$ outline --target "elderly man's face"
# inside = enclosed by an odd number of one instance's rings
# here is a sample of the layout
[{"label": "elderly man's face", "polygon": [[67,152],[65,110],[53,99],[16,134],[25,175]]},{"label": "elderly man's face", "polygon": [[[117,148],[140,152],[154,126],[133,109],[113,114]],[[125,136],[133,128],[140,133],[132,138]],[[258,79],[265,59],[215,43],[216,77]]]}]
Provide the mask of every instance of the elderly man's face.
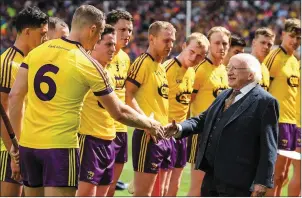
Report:
[{"label": "elderly man's face", "polygon": [[236,90],[240,90],[242,88],[246,85],[250,83],[253,78],[253,74],[250,69],[245,62],[235,57],[234,57],[232,58],[231,58],[227,67],[226,67],[228,75],[228,82],[229,86]]}]

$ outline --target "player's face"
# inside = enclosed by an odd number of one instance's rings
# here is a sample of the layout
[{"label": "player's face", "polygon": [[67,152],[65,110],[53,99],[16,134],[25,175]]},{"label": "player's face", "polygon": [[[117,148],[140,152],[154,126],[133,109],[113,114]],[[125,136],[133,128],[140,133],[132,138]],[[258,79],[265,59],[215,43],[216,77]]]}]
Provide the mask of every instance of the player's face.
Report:
[{"label": "player's face", "polygon": [[117,23],[114,26],[115,29],[117,33],[117,47],[122,48],[128,45],[129,42],[132,34],[133,29],[133,25],[132,22],[124,19],[119,19]]},{"label": "player's face", "polygon": [[210,42],[210,46],[209,51],[210,53],[215,59],[220,60],[224,59],[224,58],[228,52],[229,48],[229,37],[225,34],[221,32],[214,32],[211,36],[209,40]]},{"label": "player's face", "polygon": [[252,45],[252,50],[256,53],[256,57],[260,58],[260,60],[264,60],[264,59],[269,53],[274,43],[274,37],[268,37],[263,35],[259,35],[258,37],[253,40]]},{"label": "player's face", "polygon": [[116,38],[116,34],[111,34],[113,33],[104,35],[102,40],[99,40],[95,46],[94,52],[97,52],[92,54],[94,54],[97,56],[97,60],[100,60],[101,62],[106,64],[110,62],[113,58],[114,54],[116,50],[116,42],[117,44]]},{"label": "player's face", "polygon": [[48,24],[42,24],[40,28],[28,28],[27,34],[28,36],[27,38],[30,49],[31,50],[38,46],[42,43],[47,40]]},{"label": "player's face", "polygon": [[229,58],[230,57],[231,57],[235,55],[240,53],[244,53],[244,47],[238,46],[232,46],[234,47],[230,47],[228,51]]},{"label": "player's face", "polygon": [[162,29],[158,32],[157,36],[153,37],[153,45],[158,55],[162,57],[167,57],[170,53],[172,49],[174,44],[173,44],[175,40],[175,33],[173,30],[167,29]]},{"label": "player's face", "polygon": [[300,45],[301,41],[301,35],[299,34],[294,33],[296,32],[282,32],[283,39],[282,41],[282,45],[288,50],[292,51],[292,52],[296,50]]},{"label": "player's face", "polygon": [[245,63],[241,61],[236,58],[231,58],[226,68],[227,69],[228,79],[228,83],[230,87],[237,90],[241,89],[243,87],[248,84],[253,77],[253,74]]},{"label": "player's face", "polygon": [[190,67],[192,67],[200,63],[205,58],[208,51],[208,47],[209,46],[205,45],[200,46],[196,40],[191,40],[189,44],[184,50],[184,54],[185,60],[184,58],[185,66]]},{"label": "player's face", "polygon": [[69,29],[68,27],[64,27],[60,25],[57,24],[55,30],[51,31],[49,29],[47,36],[49,41],[50,40],[55,39],[63,37],[65,37],[69,36]]}]

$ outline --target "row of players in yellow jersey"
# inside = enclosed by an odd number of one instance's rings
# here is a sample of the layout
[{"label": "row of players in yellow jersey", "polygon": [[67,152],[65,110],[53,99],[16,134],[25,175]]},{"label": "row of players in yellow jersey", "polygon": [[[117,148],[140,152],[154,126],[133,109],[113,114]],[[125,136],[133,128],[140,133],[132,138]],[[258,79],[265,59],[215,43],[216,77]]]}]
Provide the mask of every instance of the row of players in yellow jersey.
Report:
[{"label": "row of players in yellow jersey", "polygon": [[[187,162],[192,162],[190,196],[200,196],[200,188],[204,173],[194,168],[199,139],[197,135],[181,140],[163,138],[163,127],[172,121],[183,122],[187,117],[198,115],[209,107],[220,92],[228,88],[227,59],[243,50],[233,50],[231,33],[225,27],[215,26],[205,35],[196,32],[191,34],[183,45],[183,50],[177,57],[164,61],[173,47],[176,31],[171,23],[163,21],[157,21],[151,24],[148,31],[149,48],[130,65],[129,56],[121,49],[128,44],[133,30],[132,17],[127,11],[114,10],[107,14],[105,26],[103,13],[92,6],[86,5],[78,8],[73,17],[70,35],[57,39],[51,40],[39,45],[47,31],[47,16],[36,8],[28,8],[19,13],[20,17],[28,14],[30,9],[39,11],[44,18],[37,28],[20,19],[19,35],[14,46],[2,54],[1,73],[1,100],[9,114],[14,129],[20,141],[20,163],[22,179],[21,184],[19,165],[13,162],[5,149],[1,150],[1,188],[4,196],[20,196],[23,183],[25,196],[113,196],[116,183],[128,158],[127,143],[127,125],[135,128],[132,139],[132,153],[134,173],[134,196],[151,196],[159,172],[162,196],[176,196],[178,190],[183,169]],[[270,52],[276,35],[268,28],[257,29],[252,44],[252,53],[262,64],[262,76],[261,86],[277,98],[280,104],[280,128],[284,127],[283,123],[296,125],[296,98],[299,85],[299,64],[293,54],[300,42],[300,23],[295,19],[290,19],[285,22],[283,41],[280,47]],[[284,171],[276,169],[276,189],[271,195],[277,195],[283,183],[279,178]],[[28,33],[39,34],[40,38],[35,44],[30,43]],[[6,133],[1,133],[6,148],[10,148],[11,144]],[[288,170],[288,159],[279,158],[277,162],[284,165]],[[292,186],[300,185],[299,178],[293,178]],[[22,110],[24,100],[26,109],[23,117]],[[13,146],[10,154],[15,156]],[[57,27],[59,32],[67,33]],[[293,136],[287,136],[292,141]],[[11,172],[14,180],[10,179]],[[10,94],[8,106],[8,93]]]}]

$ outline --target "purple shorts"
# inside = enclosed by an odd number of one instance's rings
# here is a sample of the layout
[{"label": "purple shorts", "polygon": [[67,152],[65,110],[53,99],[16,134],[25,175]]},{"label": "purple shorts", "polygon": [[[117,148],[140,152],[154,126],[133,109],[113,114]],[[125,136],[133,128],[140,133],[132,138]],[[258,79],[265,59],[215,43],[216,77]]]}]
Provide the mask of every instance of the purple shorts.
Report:
[{"label": "purple shorts", "polygon": [[296,126],[296,134],[295,132],[296,136],[296,148],[301,148],[301,128]]},{"label": "purple shorts", "polygon": [[199,139],[199,134],[195,134],[190,136],[187,138],[187,162],[191,163],[195,163],[198,149],[199,141],[200,137]]},{"label": "purple shorts", "polygon": [[22,182],[20,182],[16,181],[11,178],[12,173],[11,166],[11,159],[10,155],[8,151],[1,151],[0,154],[0,181],[11,183],[18,184],[22,185]]},{"label": "purple shorts", "polygon": [[163,169],[169,169],[173,168],[171,159],[172,147],[170,140],[160,140],[156,145],[151,138],[149,139],[146,133],[142,130],[135,129],[133,133],[132,142],[132,153],[133,165],[134,171],[140,172],[157,174],[160,168]]},{"label": "purple shorts", "polygon": [[84,135],[80,134],[79,138],[80,144],[80,160],[81,164],[80,169],[80,176],[79,180],[97,185],[108,185],[112,182],[113,178],[113,171],[114,159],[115,155],[111,140],[105,140],[101,139],[88,135]]},{"label": "purple shorts", "polygon": [[179,140],[175,140],[174,138],[169,139],[171,140],[172,150],[172,154],[171,158],[172,164],[174,168],[181,168],[185,167],[187,160],[187,138],[183,138]]},{"label": "purple shorts", "polygon": [[117,132],[116,134],[116,138],[114,139],[112,143],[115,150],[115,163],[123,164],[127,162],[128,160],[128,136],[127,132]]},{"label": "purple shorts", "polygon": [[44,149],[37,149],[24,147],[20,146],[19,153],[20,151],[20,162],[21,174],[23,178],[23,182],[25,186],[32,187],[77,187],[78,183],[79,163],[79,156],[78,149],[74,148]]},{"label": "purple shorts", "polygon": [[296,128],[296,125],[293,124],[279,123],[279,141],[278,148],[284,150],[294,151],[296,148],[297,147],[301,147],[300,143],[301,139],[301,137],[300,130],[299,132]]}]

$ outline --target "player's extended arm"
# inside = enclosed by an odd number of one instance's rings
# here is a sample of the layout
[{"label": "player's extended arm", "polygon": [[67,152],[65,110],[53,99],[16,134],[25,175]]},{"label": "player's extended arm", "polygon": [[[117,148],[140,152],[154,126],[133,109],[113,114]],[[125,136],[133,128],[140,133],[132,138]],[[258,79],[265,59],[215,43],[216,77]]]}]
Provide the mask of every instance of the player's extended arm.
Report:
[{"label": "player's extended arm", "polygon": [[133,108],[135,110],[139,113],[143,115],[145,115],[144,113],[139,106],[135,98],[135,95],[139,88],[140,87],[138,87],[132,83],[128,81],[126,81],[125,84],[126,92],[125,96],[125,100],[126,104]]},{"label": "player's extended arm", "polygon": [[8,106],[9,111],[9,115],[12,127],[14,131],[17,138],[19,139],[21,131],[21,127],[23,114],[23,106],[25,97],[28,91],[28,69],[27,69],[20,67],[18,72],[17,75],[16,79],[9,95],[9,108]]},{"label": "player's extended arm", "polygon": [[160,138],[160,139],[164,138],[164,130],[160,123],[137,112],[133,109],[127,105],[123,104],[121,101],[114,92],[104,96],[100,96],[99,99],[104,107],[108,111],[112,118],[124,124],[132,127],[144,129],[150,131],[151,135],[153,135]]},{"label": "player's extended arm", "polygon": [[[10,139],[9,135],[5,126],[3,119],[1,119],[1,137],[5,146],[8,151],[10,150],[12,143]],[[2,106],[3,106],[6,113],[7,115],[8,113],[8,94],[6,93],[1,92],[0,94],[1,102]]]}]

